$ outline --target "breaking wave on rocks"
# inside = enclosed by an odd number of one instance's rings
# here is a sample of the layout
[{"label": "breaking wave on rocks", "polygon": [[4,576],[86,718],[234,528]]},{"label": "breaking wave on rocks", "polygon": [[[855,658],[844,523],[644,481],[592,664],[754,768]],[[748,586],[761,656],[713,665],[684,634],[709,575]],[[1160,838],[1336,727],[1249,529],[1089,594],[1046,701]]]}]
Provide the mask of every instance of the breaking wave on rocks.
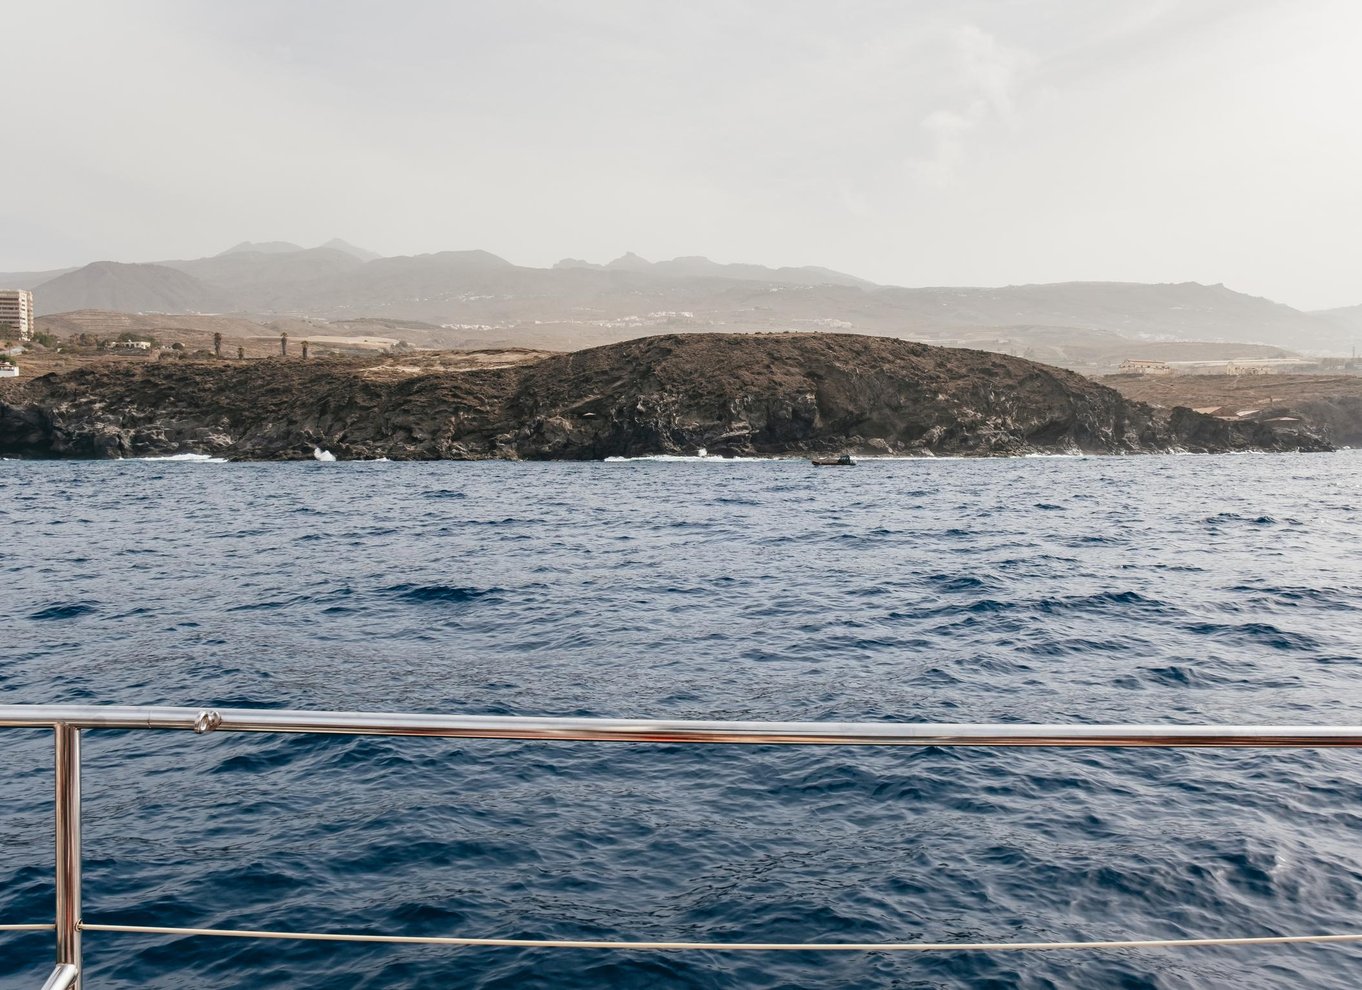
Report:
[{"label": "breaking wave on rocks", "polygon": [[661,454],[625,456],[613,456],[602,459],[607,463],[632,462],[668,462],[691,463],[728,463],[746,461],[773,460],[777,458],[741,457],[731,457],[705,454],[683,455]]},{"label": "breaking wave on rocks", "polygon": [[204,454],[192,453],[182,453],[173,455],[132,458],[127,458],[131,460],[149,462],[186,462],[209,463],[228,463],[227,459]]}]

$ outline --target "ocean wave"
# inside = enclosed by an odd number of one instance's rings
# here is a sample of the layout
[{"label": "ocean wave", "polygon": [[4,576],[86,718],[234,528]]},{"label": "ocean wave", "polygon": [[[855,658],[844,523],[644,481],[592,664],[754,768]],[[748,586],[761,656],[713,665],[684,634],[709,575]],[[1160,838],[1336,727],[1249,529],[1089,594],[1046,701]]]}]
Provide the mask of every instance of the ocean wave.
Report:
[{"label": "ocean wave", "polygon": [[93,602],[54,602],[39,609],[29,614],[28,618],[33,621],[59,621],[77,618],[95,613],[98,609],[98,604]]},{"label": "ocean wave", "polygon": [[1265,622],[1227,623],[1202,622],[1188,624],[1184,628],[1195,635],[1266,647],[1279,651],[1310,653],[1318,650],[1322,646],[1317,639],[1305,633],[1289,631]]},{"label": "ocean wave", "polygon": [[405,583],[385,588],[384,593],[405,601],[421,604],[466,604],[501,593],[501,588],[482,588],[437,584],[428,585]]}]

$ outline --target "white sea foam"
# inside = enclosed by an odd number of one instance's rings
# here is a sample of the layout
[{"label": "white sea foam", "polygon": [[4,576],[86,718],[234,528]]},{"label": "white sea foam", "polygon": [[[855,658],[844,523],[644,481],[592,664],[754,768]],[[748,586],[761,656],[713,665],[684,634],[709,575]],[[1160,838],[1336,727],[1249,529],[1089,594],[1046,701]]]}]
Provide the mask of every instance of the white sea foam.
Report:
[{"label": "white sea foam", "polygon": [[336,461],[335,455],[330,452],[314,446],[314,459],[320,462],[332,462]]},{"label": "white sea foam", "polygon": [[953,460],[980,460],[976,457],[972,458],[960,455],[937,455],[927,452],[918,454],[870,455],[856,455],[855,460],[858,465],[863,463],[872,462],[911,461]]},{"label": "white sea foam", "polygon": [[764,457],[731,457],[659,454],[633,457],[613,456],[604,458],[605,462],[669,462],[692,463],[714,463],[768,461],[784,460],[784,458]]},{"label": "white sea foam", "polygon": [[182,454],[136,458],[129,458],[129,460],[144,461],[167,462],[227,463],[227,459],[204,454],[192,453],[182,453]]}]

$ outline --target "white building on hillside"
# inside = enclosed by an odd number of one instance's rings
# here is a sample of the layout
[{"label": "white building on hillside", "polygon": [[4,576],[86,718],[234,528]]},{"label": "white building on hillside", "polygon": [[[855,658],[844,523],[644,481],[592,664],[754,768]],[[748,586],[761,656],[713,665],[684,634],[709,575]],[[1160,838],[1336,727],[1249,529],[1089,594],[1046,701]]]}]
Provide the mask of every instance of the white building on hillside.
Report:
[{"label": "white building on hillside", "polygon": [[1118,373],[1123,374],[1158,375],[1168,375],[1174,372],[1167,362],[1151,360],[1127,359],[1122,361],[1118,369]]},{"label": "white building on hillside", "polygon": [[22,340],[31,340],[34,329],[34,309],[32,292],[28,290],[17,289],[13,290],[0,290],[0,336],[12,335]]}]

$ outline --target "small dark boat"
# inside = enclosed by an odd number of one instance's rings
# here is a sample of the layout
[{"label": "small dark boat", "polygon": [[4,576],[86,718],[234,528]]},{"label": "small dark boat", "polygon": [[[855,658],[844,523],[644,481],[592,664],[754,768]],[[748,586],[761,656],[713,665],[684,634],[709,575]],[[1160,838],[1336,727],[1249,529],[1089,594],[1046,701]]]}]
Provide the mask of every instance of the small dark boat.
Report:
[{"label": "small dark boat", "polygon": [[821,467],[834,466],[855,466],[856,463],[850,454],[844,454],[834,459],[826,458],[814,458],[811,462],[813,466]]}]

